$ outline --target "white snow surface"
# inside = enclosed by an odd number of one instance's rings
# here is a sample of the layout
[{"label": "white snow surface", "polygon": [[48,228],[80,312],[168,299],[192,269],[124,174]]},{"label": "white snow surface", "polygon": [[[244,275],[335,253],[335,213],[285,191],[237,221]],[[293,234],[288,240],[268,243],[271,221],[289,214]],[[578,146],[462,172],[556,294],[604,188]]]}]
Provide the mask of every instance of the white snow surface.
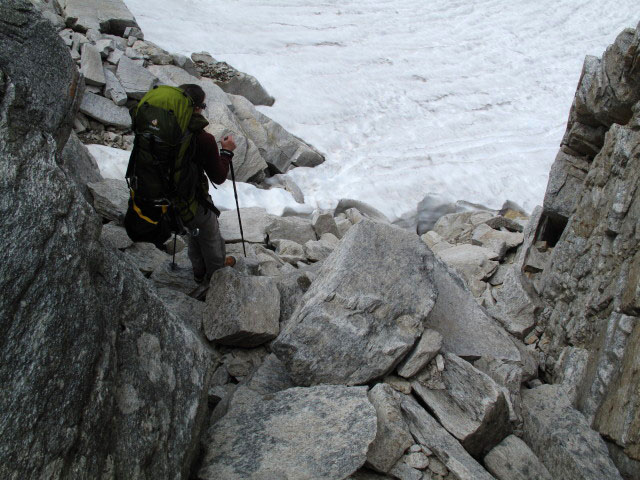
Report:
[{"label": "white snow surface", "polygon": [[[637,0],[577,0],[561,2],[553,0],[342,0],[338,1],[284,0],[263,3],[253,0],[125,0],[149,40],[172,52],[188,55],[203,50],[256,77],[276,100],[274,107],[260,107],[261,111],[325,153],[328,161],[318,167],[293,169],[288,173],[304,192],[308,207],[332,208],[341,197],[362,200],[384,212],[393,220],[415,209],[418,202],[429,193],[447,201],[464,200],[497,209],[509,198],[529,211],[542,202],[550,168],[561,140],[585,54],[600,56],[621,30],[638,24]],[[241,206],[256,203],[276,213],[296,203],[279,189],[275,193],[240,186]],[[213,192],[214,200],[228,209],[230,185]]]}]

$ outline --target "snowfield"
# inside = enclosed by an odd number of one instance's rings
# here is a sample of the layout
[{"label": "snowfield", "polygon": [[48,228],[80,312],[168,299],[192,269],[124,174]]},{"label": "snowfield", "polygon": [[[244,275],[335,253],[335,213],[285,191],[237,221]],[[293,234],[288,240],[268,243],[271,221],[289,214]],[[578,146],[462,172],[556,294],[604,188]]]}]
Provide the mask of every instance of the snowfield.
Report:
[{"label": "snowfield", "polygon": [[[636,0],[553,1],[495,0],[474,1],[444,0],[345,0],[339,1],[280,0],[276,2],[201,0],[125,0],[145,33],[145,38],[168,50],[186,55],[203,50],[243,71],[254,75],[276,99],[274,107],[259,107],[261,111],[324,152],[328,159],[320,168],[298,168],[288,172],[305,194],[305,209],[334,207],[340,198],[355,198],[373,205],[394,220],[415,209],[418,202],[428,193],[449,201],[464,200],[497,209],[509,198],[530,211],[542,201],[549,171],[561,140],[585,54],[600,56],[623,28],[635,26],[640,19]],[[240,191],[241,206],[262,206],[277,214],[288,206],[300,209],[286,192],[269,192],[242,185]],[[223,208],[235,208],[230,182],[213,192],[214,201]]]}]

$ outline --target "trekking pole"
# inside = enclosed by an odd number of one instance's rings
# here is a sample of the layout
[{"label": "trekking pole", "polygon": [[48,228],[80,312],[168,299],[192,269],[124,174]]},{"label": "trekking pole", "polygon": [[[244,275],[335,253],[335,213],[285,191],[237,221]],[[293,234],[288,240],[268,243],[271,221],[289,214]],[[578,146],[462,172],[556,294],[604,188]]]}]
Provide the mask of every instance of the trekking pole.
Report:
[{"label": "trekking pole", "polygon": [[232,180],[235,199],[236,202],[238,219],[242,242],[244,255],[246,259],[246,253],[245,242],[243,232],[243,230],[239,208],[238,197],[235,180],[235,176],[233,164],[230,158],[229,162],[231,173]]},{"label": "trekking pole", "polygon": [[174,232],[173,251],[173,255],[172,260],[171,269],[174,270],[176,269],[176,265],[175,261],[176,251],[177,233],[175,232]]}]

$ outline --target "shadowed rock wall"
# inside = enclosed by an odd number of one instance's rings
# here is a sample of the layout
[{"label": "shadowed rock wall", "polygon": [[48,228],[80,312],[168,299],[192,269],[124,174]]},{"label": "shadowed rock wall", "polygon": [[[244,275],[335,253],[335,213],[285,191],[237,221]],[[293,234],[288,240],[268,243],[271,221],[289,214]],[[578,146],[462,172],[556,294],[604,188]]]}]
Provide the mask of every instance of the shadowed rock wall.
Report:
[{"label": "shadowed rock wall", "polygon": [[117,252],[106,251],[98,241],[102,224],[71,177],[61,167],[62,155],[84,84],[56,31],[26,0],[4,0],[0,5],[0,240],[2,247],[0,266],[0,433],[0,478],[176,478],[187,473],[197,442],[200,425],[206,409],[206,391],[211,355],[195,334],[170,315],[139,273],[125,263]]}]

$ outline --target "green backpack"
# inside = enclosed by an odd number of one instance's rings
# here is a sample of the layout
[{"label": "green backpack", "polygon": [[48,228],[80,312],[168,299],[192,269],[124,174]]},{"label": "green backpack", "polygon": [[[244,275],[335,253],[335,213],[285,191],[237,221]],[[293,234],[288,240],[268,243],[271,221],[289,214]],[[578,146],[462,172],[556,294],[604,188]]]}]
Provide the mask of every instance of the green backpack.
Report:
[{"label": "green backpack", "polygon": [[132,240],[152,242],[159,246],[169,238],[172,233],[184,233],[186,224],[194,218],[198,205],[198,196],[202,170],[193,160],[194,149],[193,134],[207,126],[208,122],[201,115],[193,116],[194,107],[193,100],[179,88],[167,86],[158,86],[149,91],[132,110],[133,127],[135,139],[127,170],[126,177],[130,191],[129,209],[125,218],[125,227]]}]

